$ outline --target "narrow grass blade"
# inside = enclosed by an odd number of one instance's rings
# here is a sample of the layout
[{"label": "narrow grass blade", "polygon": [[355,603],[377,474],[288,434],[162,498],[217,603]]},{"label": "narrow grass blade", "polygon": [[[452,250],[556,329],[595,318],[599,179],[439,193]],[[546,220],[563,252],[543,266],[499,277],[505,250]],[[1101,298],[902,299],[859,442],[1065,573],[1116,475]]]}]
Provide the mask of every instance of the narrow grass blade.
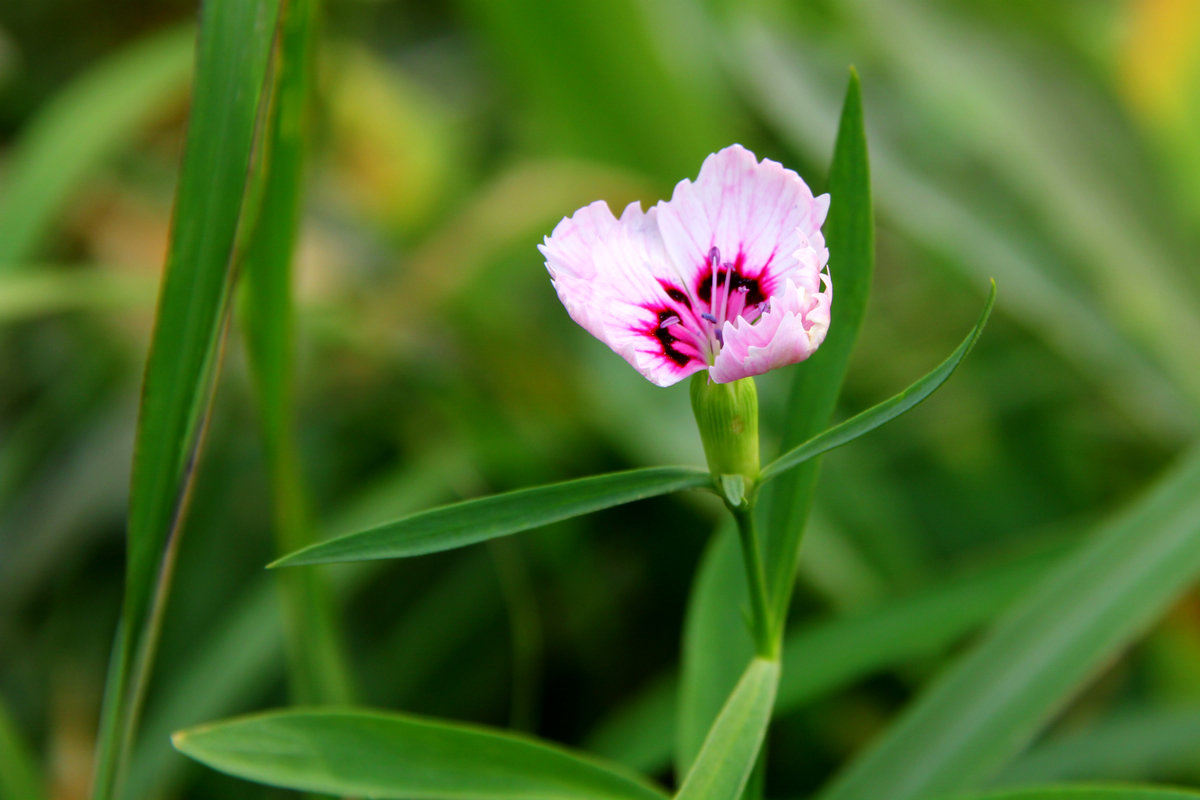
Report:
[{"label": "narrow grass blade", "polygon": [[139,129],[173,107],[172,98],[183,99],[192,69],[194,29],[191,25],[158,33],[132,45],[89,70],[53,98],[26,127],[8,157],[0,197],[0,273],[22,269],[21,263],[36,255],[40,243],[79,186],[115,149],[129,142]]},{"label": "narrow grass blade", "polygon": [[1200,747],[1200,708],[1194,702],[1180,707],[1141,708],[1121,711],[1090,723],[1080,730],[1062,734],[1038,743],[1007,766],[989,785],[1010,787],[1071,780],[1146,780],[1157,776],[1194,774]]},{"label": "narrow grass blade", "polygon": [[127,574],[120,639],[108,679],[93,797],[110,798],[124,753],[128,751],[152,660],[158,625],[169,584],[175,544],[212,391],[234,275],[235,247],[253,154],[259,132],[279,0],[214,0],[203,5],[197,48],[195,84],[166,267],[144,379],[129,501]]},{"label": "narrow grass blade", "polygon": [[1200,792],[1163,787],[1118,785],[1064,784],[1064,785],[1006,791],[972,795],[956,796],[946,800],[1197,800],[1200,796]]},{"label": "narrow grass blade", "polygon": [[973,329],[955,351],[932,371],[893,397],[827,430],[777,458],[763,469],[760,480],[766,482],[820,454],[836,448],[864,435],[911,409],[927,398],[949,378],[977,341],[987,321],[995,301],[996,289],[993,281],[983,310]]},{"label": "narrow grass blade", "polygon": [[176,734],[173,740],[179,751],[218,770],[250,780],[288,788],[340,795],[430,800],[662,800],[665,794],[636,776],[534,739],[473,726],[431,721],[413,716],[349,710],[299,710],[268,713],[199,727]]},{"label": "narrow grass blade", "polygon": [[1200,450],[1192,452],[1154,485],[1147,495],[1100,530],[1076,552],[1070,555],[1012,609],[985,640],[961,658],[820,796],[824,800],[870,797],[876,800],[912,800],[968,789],[985,779],[1026,743],[1097,670],[1134,639],[1200,575]]},{"label": "narrow grass blade", "polygon": [[340,537],[308,547],[275,562],[272,566],[284,566],[407,557],[458,548],[634,501],[691,488],[710,487],[712,478],[706,471],[682,467],[656,467],[606,474],[471,500],[419,513],[385,525]]},{"label": "narrow grass blade", "polygon": [[270,0],[206,3],[199,41],[197,79],[175,210],[175,220],[144,381],[130,498],[126,619],[134,626],[142,625],[167,539],[178,519],[210,395],[224,329],[227,303],[234,277],[234,249],[257,131],[278,5]]},{"label": "narrow grass blade", "polygon": [[677,800],[737,800],[745,787],[753,769],[769,723],[779,677],[779,662],[756,658],[751,662],[718,716],[693,765],[676,796]]},{"label": "narrow grass blade", "polygon": [[709,542],[696,573],[684,622],[675,736],[674,768],[677,779],[682,780],[690,771],[717,716],[755,652],[743,610],[749,608],[749,594],[736,531],[731,523],[721,527]]},{"label": "narrow grass blade", "polygon": [[40,800],[47,797],[41,774],[41,770],[21,735],[4,702],[0,698],[0,800]]},{"label": "narrow grass blade", "polygon": [[[846,687],[864,677],[940,651],[986,623],[1045,575],[1060,551],[1051,552],[971,572],[910,596],[892,599],[878,608],[796,627],[784,640],[782,673],[774,710],[777,718],[796,711],[819,698]],[[597,727],[587,741],[588,750],[643,772],[655,774],[668,766],[675,734],[677,679],[665,674],[629,705],[617,709]],[[714,719],[723,699],[690,693],[702,706],[692,710],[680,709],[680,725],[699,726],[698,718]],[[703,740],[703,732],[688,735],[687,753],[695,754]],[[727,623],[740,625],[742,638],[747,640],[744,651],[750,650],[744,627],[735,612]]]},{"label": "narrow grass blade", "polygon": [[[317,0],[292,0],[283,11],[272,116],[266,137],[262,197],[255,223],[245,247],[242,317],[252,374],[257,391],[270,479],[274,535],[280,556],[312,543],[314,538],[297,443],[294,435],[292,260],[299,220],[310,112],[311,77],[317,26]],[[347,703],[352,698],[344,651],[338,638],[334,602],[326,574],[310,569],[279,574],[288,639],[289,675],[294,699],[300,703]]]},{"label": "narrow grass blade", "polygon": [[[830,253],[830,273],[835,289],[830,328],[824,343],[810,359],[794,368],[780,445],[784,452],[819,434],[830,422],[865,312],[874,267],[874,225],[869,163],[858,74],[852,69],[844,100],[829,176],[830,210],[823,230]],[[814,459],[768,489],[764,496],[765,520],[765,562],[774,567],[768,578],[776,619],[783,620],[791,595],[797,557],[820,465]]]}]

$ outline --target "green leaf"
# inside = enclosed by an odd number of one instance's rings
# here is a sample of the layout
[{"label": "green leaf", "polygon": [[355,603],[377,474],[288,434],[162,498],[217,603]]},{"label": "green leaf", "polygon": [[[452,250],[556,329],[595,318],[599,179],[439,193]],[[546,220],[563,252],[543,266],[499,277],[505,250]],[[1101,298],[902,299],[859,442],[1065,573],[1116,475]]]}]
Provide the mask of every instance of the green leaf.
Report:
[{"label": "green leaf", "polygon": [[288,788],[342,795],[421,800],[660,800],[666,795],[636,776],[534,739],[473,726],[432,721],[406,715],[347,710],[294,710],[268,713],[199,727],[176,734],[172,741],[181,752],[216,769],[246,779]]},{"label": "green leaf", "polygon": [[769,723],[779,677],[779,662],[756,658],[751,662],[718,716],[676,797],[680,800],[735,800],[740,797],[753,769]]},{"label": "green leaf", "polygon": [[143,386],[129,508],[129,551],[125,615],[131,626],[142,625],[170,531],[177,525],[211,396],[234,273],[234,249],[259,122],[278,5],[274,0],[234,1],[205,3],[198,44],[197,77],[175,208],[174,223]]},{"label": "green leaf", "polygon": [[1142,780],[1165,775],[1186,775],[1194,771],[1197,752],[1200,748],[1200,706],[1191,703],[1182,706],[1154,707],[1119,711],[1111,716],[1091,722],[1085,727],[1041,741],[1004,768],[997,778],[988,783],[994,786],[1018,786],[1072,780]]},{"label": "green leaf", "polygon": [[98,166],[122,144],[128,144],[138,130],[174,107],[173,98],[183,99],[192,68],[194,27],[190,25],[151,35],[95,66],[60,92],[29,122],[9,155],[0,194],[0,273],[20,269],[21,263],[36,255],[37,247],[73,195]]},{"label": "green leaf", "polygon": [[[939,651],[990,620],[1047,572],[1052,556],[1060,555],[1057,547],[1052,554],[1042,554],[973,571],[912,595],[893,598],[878,608],[797,626],[785,638],[775,717],[779,718],[871,674]],[[680,707],[677,727],[675,695],[680,691],[674,676],[664,674],[631,704],[616,710],[589,737],[586,748],[610,759],[650,774],[661,771],[669,761],[676,728],[683,737],[677,749],[691,762],[703,741],[702,721],[714,719],[724,698],[711,696],[718,682],[686,692],[696,706]],[[709,610],[706,614],[725,612],[723,624],[735,628],[741,651],[749,655],[752,649],[736,604],[729,608]],[[712,568],[713,558],[706,554],[700,572]],[[727,580],[741,578],[734,561]],[[736,541],[719,539],[723,544],[736,550]],[[685,636],[685,647],[695,640],[696,632]],[[683,680],[697,680],[685,670]],[[684,658],[685,666],[695,660]]]},{"label": "green leaf", "polygon": [[426,511],[364,531],[348,534],[301,550],[277,561],[271,566],[284,566],[407,557],[458,548],[630,502],[689,488],[711,487],[711,477],[706,471],[683,467],[655,467],[595,476],[471,500]]},{"label": "green leaf", "polygon": [[157,627],[169,583],[178,532],[212,394],[234,276],[235,250],[254,150],[260,130],[279,0],[214,0],[203,5],[197,48],[196,77],[165,272],[143,385],[129,502],[127,575],[121,627],[108,678],[94,791],[95,798],[108,798],[119,778],[121,754],[129,749],[153,655]]},{"label": "green leaf", "polygon": [[1157,482],[1146,496],[1102,528],[1076,552],[1070,555],[1012,609],[983,642],[959,659],[900,718],[820,796],[825,800],[871,797],[877,800],[908,800],[967,789],[986,778],[1021,748],[1088,679],[1174,602],[1200,574],[1200,453],[1197,449]]},{"label": "green leaf", "polygon": [[[317,0],[292,0],[283,11],[275,93],[269,130],[265,138],[265,173],[262,177],[262,198],[255,224],[245,246],[242,317],[252,374],[258,395],[271,488],[274,537],[279,555],[310,545],[314,539],[299,452],[294,433],[292,260],[300,213],[310,109],[310,87],[316,35]],[[352,693],[344,653],[339,637],[332,593],[326,573],[308,568],[280,574],[292,696],[297,703],[348,703]]]},{"label": "green leaf", "polygon": [[[829,176],[830,210],[823,228],[830,254],[830,272],[836,294],[828,336],[809,360],[793,368],[780,447],[786,452],[826,429],[833,413],[865,313],[874,266],[874,226],[869,163],[858,74],[852,69],[844,100]],[[813,459],[770,487],[764,495],[766,564],[773,565],[769,586],[777,620],[783,620],[791,595],[798,552],[818,475],[819,461]]]},{"label": "green leaf", "polygon": [[1200,792],[1149,786],[1141,786],[1066,784],[1064,785],[1022,789],[947,798],[947,800],[1195,800],[1200,797]]},{"label": "green leaf", "polygon": [[744,666],[755,654],[743,610],[749,608],[749,594],[737,535],[733,523],[721,527],[709,542],[697,570],[684,622],[675,741],[675,772],[679,780],[689,773],[713,723],[744,670]]},{"label": "green leaf", "polygon": [[983,309],[973,329],[955,351],[932,371],[893,397],[827,430],[777,458],[763,469],[760,480],[766,482],[805,462],[814,457],[860,437],[913,408],[928,397],[948,379],[975,344],[982,332],[995,301],[996,290],[994,281]]},{"label": "green leaf", "polygon": [[39,800],[47,796],[43,784],[40,767],[26,744],[9,712],[5,703],[0,697],[0,800]]}]

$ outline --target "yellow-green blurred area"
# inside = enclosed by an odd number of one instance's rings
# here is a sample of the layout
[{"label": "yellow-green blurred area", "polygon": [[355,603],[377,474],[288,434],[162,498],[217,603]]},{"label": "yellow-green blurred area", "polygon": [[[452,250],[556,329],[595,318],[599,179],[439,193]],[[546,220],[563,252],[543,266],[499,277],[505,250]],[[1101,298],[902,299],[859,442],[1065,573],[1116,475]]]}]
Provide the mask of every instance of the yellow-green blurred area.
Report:
[{"label": "yellow-green blurred area", "polygon": [[[704,463],[684,386],[658,390],[568,319],[535,247],[560,218],[591,201],[656,203],[710,153],[734,141],[793,168],[822,191],[849,64],[862,76],[878,225],[878,266],[865,324],[838,410],[845,417],[900,390],[947,355],[973,321],[991,276],[998,282],[998,312],[966,364],[931,401],[881,430],[826,457],[805,545],[794,622],[874,609],[985,565],[1069,543],[1138,495],[1200,431],[1200,4],[1192,0],[837,0],[741,3],[722,0],[461,0],[445,3],[332,0],[324,6],[316,113],[296,269],[298,434],[308,499],[324,537],[454,499],[631,466]],[[46,773],[52,798],[82,798],[122,585],[125,512],[135,417],[188,108],[194,5],[180,0],[2,2],[0,16],[0,731],[14,731]],[[486,546],[364,568],[333,567],[356,696],[365,704],[506,725],[582,747],[599,725],[674,669],[691,573],[722,509],[709,498],[687,495],[627,506]],[[283,797],[193,765],[169,749],[167,733],[193,723],[286,703],[282,630],[271,574],[271,514],[259,423],[235,313],[185,532],[128,797]],[[1200,781],[1200,596],[1191,595],[1094,681],[1014,769],[1028,775]],[[815,788],[883,725],[970,635],[793,709],[772,728],[769,794],[796,798]],[[764,453],[773,455],[787,373],[762,377]],[[1102,733],[1046,767],[1038,747],[1067,747],[1081,728]],[[1157,737],[1179,744],[1139,757],[1128,744]]]}]

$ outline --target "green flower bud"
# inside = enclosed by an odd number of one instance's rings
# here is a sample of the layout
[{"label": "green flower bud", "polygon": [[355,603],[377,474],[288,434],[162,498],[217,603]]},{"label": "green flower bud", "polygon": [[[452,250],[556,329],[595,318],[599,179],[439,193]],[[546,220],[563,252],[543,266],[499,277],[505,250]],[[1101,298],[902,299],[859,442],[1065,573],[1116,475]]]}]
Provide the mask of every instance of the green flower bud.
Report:
[{"label": "green flower bud", "polygon": [[729,503],[734,506],[741,506],[749,496],[759,473],[758,406],[756,386],[752,377],[726,383],[712,383],[706,370],[693,375],[690,388],[691,400],[709,468]]}]

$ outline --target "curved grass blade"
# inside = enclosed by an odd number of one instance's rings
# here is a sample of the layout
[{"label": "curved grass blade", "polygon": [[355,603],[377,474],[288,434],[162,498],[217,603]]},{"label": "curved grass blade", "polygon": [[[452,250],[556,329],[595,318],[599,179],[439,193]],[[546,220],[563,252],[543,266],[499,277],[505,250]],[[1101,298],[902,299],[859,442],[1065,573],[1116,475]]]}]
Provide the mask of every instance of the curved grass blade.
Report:
[{"label": "curved grass blade", "polygon": [[766,482],[818,455],[836,448],[864,435],[911,409],[927,398],[948,379],[972,348],[980,336],[992,309],[997,292],[993,281],[984,308],[973,329],[955,351],[932,371],[895,396],[827,430],[777,458],[762,470],[760,481]]},{"label": "curved grass blade", "polygon": [[538,740],[476,726],[430,721],[414,716],[350,710],[299,710],[268,713],[194,728],[174,735],[173,742],[181,752],[220,771],[250,780],[288,788],[339,795],[424,800],[663,800],[667,795],[636,776]]},{"label": "curved grass blade", "polygon": [[1200,799],[1200,792],[1163,787],[1116,785],[1063,784],[1065,785],[1022,789],[965,796],[957,796],[947,800],[1196,800]]},{"label": "curved grass blade", "polygon": [[408,557],[458,548],[634,501],[686,489],[712,486],[709,473],[694,468],[678,467],[655,467],[595,476],[471,500],[422,512],[394,522],[313,545],[276,561],[271,567]]},{"label": "curved grass blade", "polygon": [[780,662],[754,658],[718,716],[678,793],[677,800],[738,800],[751,775],[770,720],[780,672]]},{"label": "curved grass blade", "polygon": [[74,191],[112,151],[132,137],[137,130],[172,107],[171,98],[184,96],[191,73],[195,28],[190,25],[150,36],[100,63],[55,96],[26,128],[9,156],[0,198],[0,273],[17,270],[31,257]]},{"label": "curved grass blade", "polygon": [[1119,649],[1129,644],[1200,575],[1200,450],[1195,450],[1153,486],[1146,496],[1102,528],[1076,552],[1068,556],[1014,608],[979,645],[956,661],[901,717],[820,796],[824,800],[850,800],[869,796],[875,800],[913,800],[971,788],[986,778],[1018,750]]},{"label": "curved grass blade", "polygon": [[192,474],[212,396],[234,276],[235,251],[252,159],[261,128],[279,0],[214,0],[203,5],[197,48],[195,84],[165,272],[143,384],[129,501],[127,574],[122,619],[106,688],[93,797],[100,800],[111,797],[131,745],[142,696],[148,679]]}]

